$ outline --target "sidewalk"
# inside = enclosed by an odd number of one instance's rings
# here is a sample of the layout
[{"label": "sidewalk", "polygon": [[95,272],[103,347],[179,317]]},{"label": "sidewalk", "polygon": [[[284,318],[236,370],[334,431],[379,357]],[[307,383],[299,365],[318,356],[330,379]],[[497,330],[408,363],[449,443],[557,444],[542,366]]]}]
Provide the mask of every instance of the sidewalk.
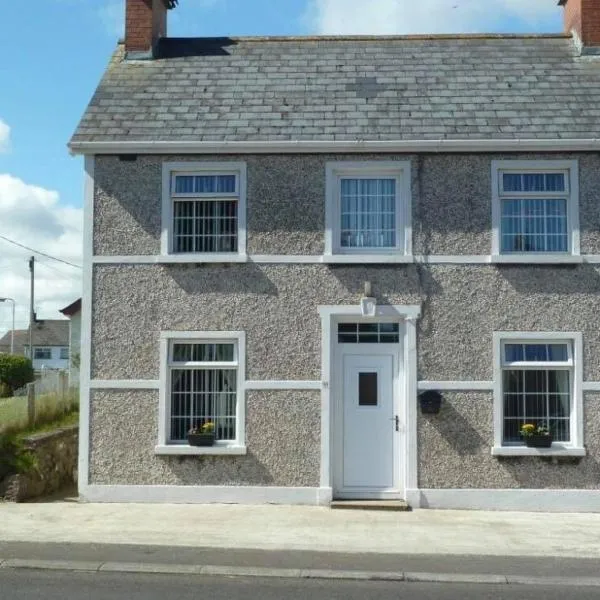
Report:
[{"label": "sidewalk", "polygon": [[224,549],[273,550],[402,555],[444,555],[554,557],[600,559],[600,514],[572,514],[417,510],[410,512],[337,511],[320,507],[248,506],[235,505],[79,504],[73,501],[43,504],[0,504],[0,542],[99,544],[117,544]]}]

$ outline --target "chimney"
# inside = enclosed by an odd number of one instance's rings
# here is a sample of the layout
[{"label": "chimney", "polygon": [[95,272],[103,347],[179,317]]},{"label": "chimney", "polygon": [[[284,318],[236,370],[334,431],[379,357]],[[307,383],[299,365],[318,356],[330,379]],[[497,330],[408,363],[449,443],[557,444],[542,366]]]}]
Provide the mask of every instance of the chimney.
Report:
[{"label": "chimney", "polygon": [[176,0],[126,0],[125,48],[129,58],[152,58],[156,49],[156,45],[160,38],[167,35],[167,9],[176,7]]},{"label": "chimney", "polygon": [[576,36],[577,43],[582,47],[582,53],[586,52],[595,54],[600,52],[600,0],[559,0],[559,5],[564,7],[564,16],[565,32],[572,33]]}]

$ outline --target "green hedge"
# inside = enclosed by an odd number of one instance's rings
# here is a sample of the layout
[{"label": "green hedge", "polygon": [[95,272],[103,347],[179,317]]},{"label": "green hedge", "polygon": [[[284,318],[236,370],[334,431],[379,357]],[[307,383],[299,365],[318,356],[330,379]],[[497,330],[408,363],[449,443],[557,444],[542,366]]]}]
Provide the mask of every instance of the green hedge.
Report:
[{"label": "green hedge", "polygon": [[12,396],[13,392],[34,380],[34,372],[31,360],[26,357],[0,353],[0,396]]}]

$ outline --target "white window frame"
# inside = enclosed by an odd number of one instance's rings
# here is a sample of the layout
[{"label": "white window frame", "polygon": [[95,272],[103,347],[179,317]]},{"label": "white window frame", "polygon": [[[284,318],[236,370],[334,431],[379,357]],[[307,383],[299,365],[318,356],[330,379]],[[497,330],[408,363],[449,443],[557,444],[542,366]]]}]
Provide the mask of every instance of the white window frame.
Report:
[{"label": "white window frame", "polygon": [[[60,352],[59,357],[62,360],[69,360],[70,358],[70,348],[67,346],[60,348]],[[64,353],[66,353],[66,356],[63,356]]]},{"label": "white window frame", "polygon": [[[360,162],[326,162],[326,212],[325,235],[325,257],[344,255],[352,256],[359,261],[362,255],[371,258],[379,256],[383,257],[393,255],[412,256],[412,210],[411,187],[411,161],[373,161]],[[342,248],[340,243],[341,215],[340,192],[340,180],[347,177],[366,178],[396,178],[396,222],[397,232],[396,247],[379,249],[367,248]]]},{"label": "white window frame", "polygon": [[[155,454],[176,455],[223,454],[238,455],[246,453],[245,438],[245,363],[246,359],[245,342],[245,332],[239,331],[161,331],[160,336],[160,366],[158,428],[158,442],[155,450]],[[206,447],[195,447],[184,444],[169,442],[170,413],[171,407],[169,353],[171,345],[178,342],[187,343],[230,343],[235,345],[235,351],[237,375],[236,428],[236,439],[217,441],[214,446]],[[216,368],[224,363],[214,362]],[[227,362],[227,366],[231,367],[232,363]]]},{"label": "white window frame", "polygon": [[[543,263],[564,262],[566,257],[580,257],[579,204],[579,169],[578,160],[495,160],[492,163],[492,262],[501,262]],[[546,253],[530,252],[501,252],[501,201],[503,197],[501,188],[502,182],[501,174],[505,172],[516,173],[538,172],[545,173],[565,173],[568,186],[567,212],[569,249],[565,252]]]},{"label": "white window frame", "polygon": [[[245,262],[247,249],[247,218],[246,214],[247,198],[247,167],[245,162],[226,161],[222,162],[164,162],[162,170],[162,213],[161,236],[161,256],[173,258],[173,262],[192,262],[196,263],[209,262]],[[171,183],[175,175],[235,175],[238,192],[238,247],[237,252],[227,253],[173,253],[173,198],[171,192]]]},{"label": "white window frame", "polygon": [[[48,346],[34,346],[33,356],[33,360],[52,360],[52,348]],[[49,351],[50,356],[41,357],[37,357],[36,354],[38,350],[41,351]]]},{"label": "white window frame", "polygon": [[[494,443],[492,450],[492,455],[509,456],[561,455],[572,456],[582,456],[586,454],[583,442],[583,392],[582,388],[583,376],[583,341],[581,332],[494,332],[493,337],[494,372],[493,411]],[[505,343],[521,343],[538,344],[567,343],[571,346],[572,356],[564,366],[572,366],[570,416],[570,442],[553,442],[551,448],[531,448],[519,445],[503,445],[503,422],[504,418],[503,389],[503,355]],[[554,363],[543,362],[537,363],[527,361],[524,365],[531,368],[538,366],[543,369],[551,368]],[[521,363],[514,363],[516,368]]]}]

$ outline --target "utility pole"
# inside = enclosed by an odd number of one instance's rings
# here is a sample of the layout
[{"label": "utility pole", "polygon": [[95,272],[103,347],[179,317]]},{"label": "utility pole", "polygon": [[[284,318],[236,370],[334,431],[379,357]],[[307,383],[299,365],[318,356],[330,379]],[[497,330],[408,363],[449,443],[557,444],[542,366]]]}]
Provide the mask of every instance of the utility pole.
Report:
[{"label": "utility pole", "polygon": [[32,362],[33,360],[33,326],[35,321],[34,302],[34,284],[35,262],[35,257],[32,255],[29,261],[30,279],[30,313],[29,336],[29,357]]}]

